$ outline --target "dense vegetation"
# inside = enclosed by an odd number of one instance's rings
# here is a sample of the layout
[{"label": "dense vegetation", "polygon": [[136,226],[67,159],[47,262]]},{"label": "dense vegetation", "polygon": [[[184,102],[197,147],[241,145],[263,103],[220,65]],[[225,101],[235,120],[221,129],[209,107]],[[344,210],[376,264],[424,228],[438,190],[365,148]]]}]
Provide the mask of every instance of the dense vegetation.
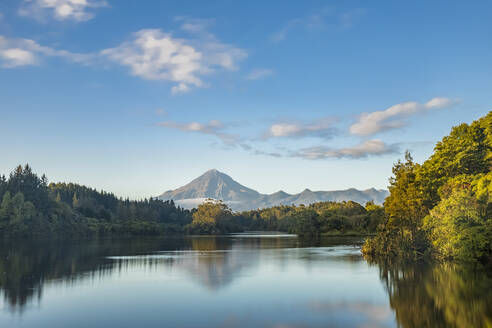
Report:
[{"label": "dense vegetation", "polygon": [[189,232],[202,234],[213,233],[226,233],[244,231],[281,231],[306,236],[318,235],[322,233],[335,234],[369,234],[374,233],[384,217],[384,211],[382,207],[370,202],[364,207],[352,201],[344,202],[320,202],[306,206],[284,205],[263,209],[234,213],[224,203],[211,200],[198,206],[197,210],[193,212],[193,221],[187,228]]},{"label": "dense vegetation", "polygon": [[436,146],[431,157],[422,164],[415,163],[407,152],[404,163],[400,161],[393,166],[393,176],[390,180],[389,195],[384,204],[387,219],[374,238],[368,240],[364,246],[363,251],[366,255],[417,259],[429,255],[437,258],[479,261],[492,261],[492,111],[486,116],[470,124],[462,124],[453,128],[449,136],[444,137]]},{"label": "dense vegetation", "polygon": [[361,234],[374,233],[384,214],[382,207],[369,203],[364,207],[354,202],[344,202],[340,203],[328,202],[317,203],[307,206],[282,206],[239,213],[234,213],[222,202],[209,201],[190,211],[178,207],[171,201],[163,201],[151,198],[139,201],[117,198],[113,194],[70,183],[48,183],[46,176],[38,177],[29,166],[17,167],[8,177],[0,176],[0,236],[20,237],[25,236],[84,236],[118,234],[155,234],[178,233],[215,234],[256,230],[271,230],[282,231],[304,235],[317,235],[321,233],[344,234]]},{"label": "dense vegetation", "polygon": [[182,227],[192,221],[189,211],[176,207],[172,201],[164,201],[149,199],[134,201],[120,199],[109,193],[103,192],[75,184],[56,183],[48,185],[47,178],[43,175],[40,179],[28,165],[17,167],[8,178],[0,176],[0,236],[47,236],[51,235],[68,236],[83,236],[107,234],[156,234],[182,231]]}]

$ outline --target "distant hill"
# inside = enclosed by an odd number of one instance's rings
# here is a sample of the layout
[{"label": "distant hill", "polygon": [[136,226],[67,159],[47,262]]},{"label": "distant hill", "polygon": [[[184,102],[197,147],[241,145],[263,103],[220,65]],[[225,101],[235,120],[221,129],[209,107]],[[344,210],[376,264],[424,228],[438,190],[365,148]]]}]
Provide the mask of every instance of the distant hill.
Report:
[{"label": "distant hill", "polygon": [[238,211],[269,207],[280,205],[303,204],[307,205],[315,202],[326,201],[346,201],[351,200],[363,204],[372,200],[377,204],[381,204],[388,194],[388,190],[378,190],[373,188],[365,190],[360,190],[352,188],[346,190],[326,191],[313,191],[306,189],[300,193],[296,194],[291,194],[281,191],[271,194],[262,194],[254,190],[244,186],[234,180],[226,174],[213,169],[206,172],[186,185],[174,190],[169,190],[157,197],[163,200],[174,200],[176,204],[186,208],[194,208],[208,198],[219,199],[224,201],[233,210]]}]

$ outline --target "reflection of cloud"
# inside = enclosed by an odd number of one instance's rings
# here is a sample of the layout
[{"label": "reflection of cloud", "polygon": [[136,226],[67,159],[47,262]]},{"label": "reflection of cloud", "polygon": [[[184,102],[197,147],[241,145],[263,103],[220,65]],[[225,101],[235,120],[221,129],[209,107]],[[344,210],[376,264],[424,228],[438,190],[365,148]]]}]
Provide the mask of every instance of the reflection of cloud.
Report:
[{"label": "reflection of cloud", "polygon": [[342,311],[364,315],[368,321],[359,326],[361,328],[367,328],[386,327],[386,323],[392,318],[392,311],[389,306],[381,304],[375,304],[367,302],[331,302],[313,301],[307,306],[313,311],[325,313],[338,313]]}]

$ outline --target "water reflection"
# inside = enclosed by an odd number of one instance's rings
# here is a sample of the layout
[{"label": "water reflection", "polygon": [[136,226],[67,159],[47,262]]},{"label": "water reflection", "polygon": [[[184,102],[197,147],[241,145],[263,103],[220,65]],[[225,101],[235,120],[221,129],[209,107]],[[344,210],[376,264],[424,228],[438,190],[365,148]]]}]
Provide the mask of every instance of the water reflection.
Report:
[{"label": "water reflection", "polygon": [[[492,327],[492,274],[484,268],[446,264],[399,265],[386,263],[366,263],[360,255],[359,247],[362,240],[355,238],[328,238],[316,240],[299,240],[295,236],[281,235],[260,236],[239,234],[230,236],[109,239],[74,241],[3,241],[0,250],[0,293],[3,301],[0,305],[0,325],[33,327],[54,326],[74,325],[75,311],[84,306],[104,313],[112,320],[105,323],[94,321],[85,325],[116,326],[131,327],[138,323],[138,314],[146,313],[147,326],[178,326],[273,327],[277,326],[340,327]],[[26,320],[12,321],[7,317],[14,314]],[[131,309],[119,303],[127,299],[132,301]],[[213,319],[202,322],[203,315]],[[129,312],[127,317],[121,313],[122,309]]]},{"label": "water reflection", "polygon": [[397,321],[401,327],[492,327],[492,273],[481,265],[461,265],[454,263],[440,263],[402,264],[398,265],[380,262],[372,264],[379,267],[380,277],[389,295],[390,306],[394,310]]},{"label": "water reflection", "polygon": [[[31,241],[25,240],[3,241],[0,248],[0,293],[11,311],[21,311],[31,300],[41,300],[44,284],[51,282],[69,284],[81,279],[95,279],[136,267],[146,267],[151,268],[157,265],[179,266],[213,290],[229,283],[243,267],[255,265],[256,249],[297,247],[299,242],[293,235],[272,235],[262,239],[250,234],[244,235],[238,234],[231,236],[212,236],[149,238],[131,238],[82,240],[73,242],[60,240],[54,241],[41,240]],[[239,257],[229,252],[235,250],[251,250],[247,254],[243,254]]]}]

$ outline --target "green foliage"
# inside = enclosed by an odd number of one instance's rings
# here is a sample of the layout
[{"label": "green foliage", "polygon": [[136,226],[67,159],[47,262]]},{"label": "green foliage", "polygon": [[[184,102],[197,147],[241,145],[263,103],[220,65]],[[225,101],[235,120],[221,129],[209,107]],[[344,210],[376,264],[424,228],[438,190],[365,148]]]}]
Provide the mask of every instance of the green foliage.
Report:
[{"label": "green foliage", "polygon": [[492,173],[490,173],[492,157],[492,111],[489,114],[469,125],[463,124],[453,128],[449,136],[444,137],[436,146],[430,158],[421,165],[414,163],[410,155],[406,153],[406,161],[396,163],[393,169],[393,176],[390,180],[390,195],[385,201],[384,205],[387,217],[386,223],[380,227],[376,236],[367,240],[362,251],[368,255],[396,257],[416,258],[429,254],[442,258],[453,258],[471,261],[481,260],[486,261],[492,259],[492,206],[491,200],[492,190]]},{"label": "green foliage", "polygon": [[449,136],[444,137],[435,147],[434,152],[428,160],[423,163],[422,168],[419,172],[419,181],[421,184],[421,190],[424,196],[426,209],[430,209],[436,205],[440,200],[438,192],[439,188],[445,184],[451,178],[461,175],[474,175],[489,172],[491,167],[492,141],[492,111],[488,115],[474,122],[470,125],[466,124],[462,124],[453,128]]},{"label": "green foliage", "polygon": [[189,211],[176,207],[172,201],[163,201],[152,199],[146,199],[142,201],[134,201],[119,199],[112,194],[78,185],[61,183],[48,185],[46,176],[40,178],[26,165],[17,167],[10,175],[8,179],[0,175],[0,236],[16,237],[21,236],[48,236],[52,235],[69,236],[85,236],[97,234],[155,234],[177,232],[183,232],[183,226],[191,222],[191,215]]},{"label": "green foliage", "polygon": [[424,220],[426,229],[432,244],[435,255],[444,258],[454,258],[462,260],[486,260],[492,253],[492,218],[489,211],[491,206],[489,190],[492,190],[491,180],[492,172],[471,181],[471,176],[460,176],[449,181],[440,191],[442,200],[431,210],[429,215]]},{"label": "green foliage", "polygon": [[8,190],[4,195],[0,207],[0,229],[4,230],[9,230],[20,235],[25,233],[27,226],[35,215],[36,214],[34,205],[30,202],[25,200],[23,194],[19,192],[12,197]]},{"label": "green foliage", "polygon": [[215,201],[210,199],[199,205],[197,209],[192,215],[193,219],[188,229],[191,233],[206,234],[214,234],[227,233],[241,231],[241,229],[238,224],[236,224],[234,216],[232,212],[228,207],[228,206],[221,201]]},{"label": "green foliage", "polygon": [[398,161],[393,168],[393,177],[390,178],[390,184],[389,188],[390,194],[385,201],[384,206],[387,217],[386,223],[380,229],[375,237],[367,241],[363,248],[364,253],[373,255],[390,256],[403,256],[416,258],[422,255],[425,251],[427,244],[424,234],[421,228],[422,224],[422,219],[426,213],[417,178],[417,172],[420,166],[414,162],[408,151],[405,155],[405,162]]},{"label": "green foliage", "polygon": [[248,230],[273,230],[301,234],[315,234],[324,233],[337,235],[338,234],[370,234],[375,232],[377,227],[384,219],[384,211],[382,207],[368,202],[367,209],[357,203],[352,201],[346,202],[320,202],[311,204],[307,206],[284,205],[263,209],[243,212],[239,215],[242,219],[241,224]]},{"label": "green foliage", "polygon": [[8,179],[0,175],[0,236],[48,236],[52,235],[71,236],[82,236],[116,234],[127,234],[131,235],[173,233],[220,234],[250,230],[281,231],[303,235],[334,234],[372,234],[384,218],[383,207],[369,203],[364,207],[354,202],[322,202],[309,205],[289,206],[285,205],[233,214],[224,203],[211,200],[190,211],[176,207],[173,201],[164,201],[153,199],[146,199],[139,201],[118,198],[112,194],[72,183],[52,183],[48,185],[46,177],[38,178],[28,165],[16,167]]},{"label": "green foliage", "polygon": [[295,222],[294,232],[300,236],[316,236],[320,234],[320,224],[318,219],[319,217],[318,213],[312,208],[305,209],[301,209],[296,212],[294,216]]}]

